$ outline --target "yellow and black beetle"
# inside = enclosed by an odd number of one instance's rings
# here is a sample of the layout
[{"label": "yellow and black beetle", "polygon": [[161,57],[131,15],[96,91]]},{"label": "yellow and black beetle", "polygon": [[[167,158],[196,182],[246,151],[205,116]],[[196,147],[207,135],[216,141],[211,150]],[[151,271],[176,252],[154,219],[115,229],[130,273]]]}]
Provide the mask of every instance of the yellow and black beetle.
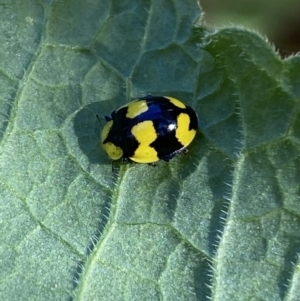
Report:
[{"label": "yellow and black beetle", "polygon": [[105,116],[107,123],[102,130],[101,139],[102,147],[113,161],[120,159],[132,161],[140,163],[154,163],[161,159],[167,161],[171,159],[178,153],[186,150],[186,148],[194,139],[197,131],[198,123],[198,119],[194,110],[177,99],[169,96],[154,96],[148,95],[128,103],[111,113],[111,117]]}]

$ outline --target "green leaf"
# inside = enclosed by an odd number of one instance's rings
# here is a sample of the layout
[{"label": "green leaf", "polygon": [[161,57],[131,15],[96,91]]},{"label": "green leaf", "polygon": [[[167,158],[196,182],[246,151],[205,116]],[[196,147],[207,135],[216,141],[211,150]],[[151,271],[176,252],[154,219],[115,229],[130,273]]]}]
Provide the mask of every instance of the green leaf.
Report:
[{"label": "green leaf", "polygon": [[[255,33],[235,27],[212,30],[202,25],[197,1],[137,1],[82,1],[19,1],[3,1],[0,7],[1,25],[0,44],[0,291],[0,300],[238,300],[298,300],[300,291],[300,103],[300,56],[295,56],[282,60],[268,43]],[[101,128],[95,115],[105,116],[128,101],[147,94],[175,96],[195,108],[199,116],[200,130],[187,156],[177,155],[170,163],[160,162],[155,168],[141,164],[114,166],[115,171],[111,173],[111,163],[101,149],[99,140]]]}]

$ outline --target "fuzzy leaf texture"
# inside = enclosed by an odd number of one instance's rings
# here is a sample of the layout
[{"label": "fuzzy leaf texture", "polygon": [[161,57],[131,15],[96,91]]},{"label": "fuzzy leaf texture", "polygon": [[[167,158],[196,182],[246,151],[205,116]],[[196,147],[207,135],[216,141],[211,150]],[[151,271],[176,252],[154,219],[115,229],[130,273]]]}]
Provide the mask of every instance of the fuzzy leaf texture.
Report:
[{"label": "fuzzy leaf texture", "polygon": [[[300,56],[295,56],[282,60],[266,40],[255,33],[236,27],[214,30],[201,24],[201,11],[196,0],[122,0],[11,1],[3,0],[0,6],[0,225],[0,300],[103,300],[107,301],[130,300],[188,300],[241,301],[245,300],[288,301],[299,300],[300,288]],[[111,163],[102,150],[99,140],[101,128],[96,118],[97,113],[101,118],[128,101],[147,94],[175,96],[194,108],[198,113],[200,128],[187,156],[178,155],[168,163],[160,161],[155,168],[144,164],[117,165],[112,174]]]}]

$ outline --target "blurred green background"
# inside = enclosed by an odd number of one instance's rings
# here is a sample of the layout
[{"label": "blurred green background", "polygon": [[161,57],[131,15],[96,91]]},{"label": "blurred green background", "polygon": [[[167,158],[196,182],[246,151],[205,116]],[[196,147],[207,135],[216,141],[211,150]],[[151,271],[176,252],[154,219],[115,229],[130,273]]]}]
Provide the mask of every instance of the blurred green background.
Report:
[{"label": "blurred green background", "polygon": [[217,26],[221,26],[233,24],[242,25],[248,28],[253,29],[268,37],[268,38],[276,47],[284,58],[289,55],[300,51],[300,0],[200,0],[201,5],[205,13],[204,19],[207,24]]}]

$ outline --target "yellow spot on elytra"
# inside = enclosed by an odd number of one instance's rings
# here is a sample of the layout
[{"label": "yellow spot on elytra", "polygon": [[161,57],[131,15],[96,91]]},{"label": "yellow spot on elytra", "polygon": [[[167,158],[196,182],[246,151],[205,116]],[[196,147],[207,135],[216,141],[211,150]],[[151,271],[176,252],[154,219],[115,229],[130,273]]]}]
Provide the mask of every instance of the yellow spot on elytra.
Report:
[{"label": "yellow spot on elytra", "polygon": [[131,102],[128,104],[126,117],[132,119],[147,111],[148,109],[148,108],[147,104],[145,100],[141,100],[139,101],[135,101]]},{"label": "yellow spot on elytra", "polygon": [[132,127],[131,131],[134,136],[139,143],[139,145],[134,154],[133,157],[130,157],[131,160],[140,163],[151,163],[155,162],[159,160],[156,150],[152,147],[150,147],[150,144],[156,140],[157,136],[154,126],[152,121],[144,121]]},{"label": "yellow spot on elytra", "polygon": [[101,134],[101,141],[102,147],[108,155],[112,160],[116,160],[120,159],[123,155],[123,150],[119,147],[110,142],[103,143],[107,137],[110,131],[113,124],[113,121],[111,120],[112,121],[108,121],[106,125],[104,127]]},{"label": "yellow spot on elytra", "polygon": [[164,97],[166,98],[173,104],[177,107],[182,108],[186,108],[185,104],[180,101],[177,99],[172,97],[166,96]]},{"label": "yellow spot on elytra", "polygon": [[180,113],[177,119],[177,124],[176,137],[181,144],[186,147],[187,146],[192,142],[196,134],[196,130],[195,129],[189,130],[190,120],[190,118],[188,114],[184,113]]}]

